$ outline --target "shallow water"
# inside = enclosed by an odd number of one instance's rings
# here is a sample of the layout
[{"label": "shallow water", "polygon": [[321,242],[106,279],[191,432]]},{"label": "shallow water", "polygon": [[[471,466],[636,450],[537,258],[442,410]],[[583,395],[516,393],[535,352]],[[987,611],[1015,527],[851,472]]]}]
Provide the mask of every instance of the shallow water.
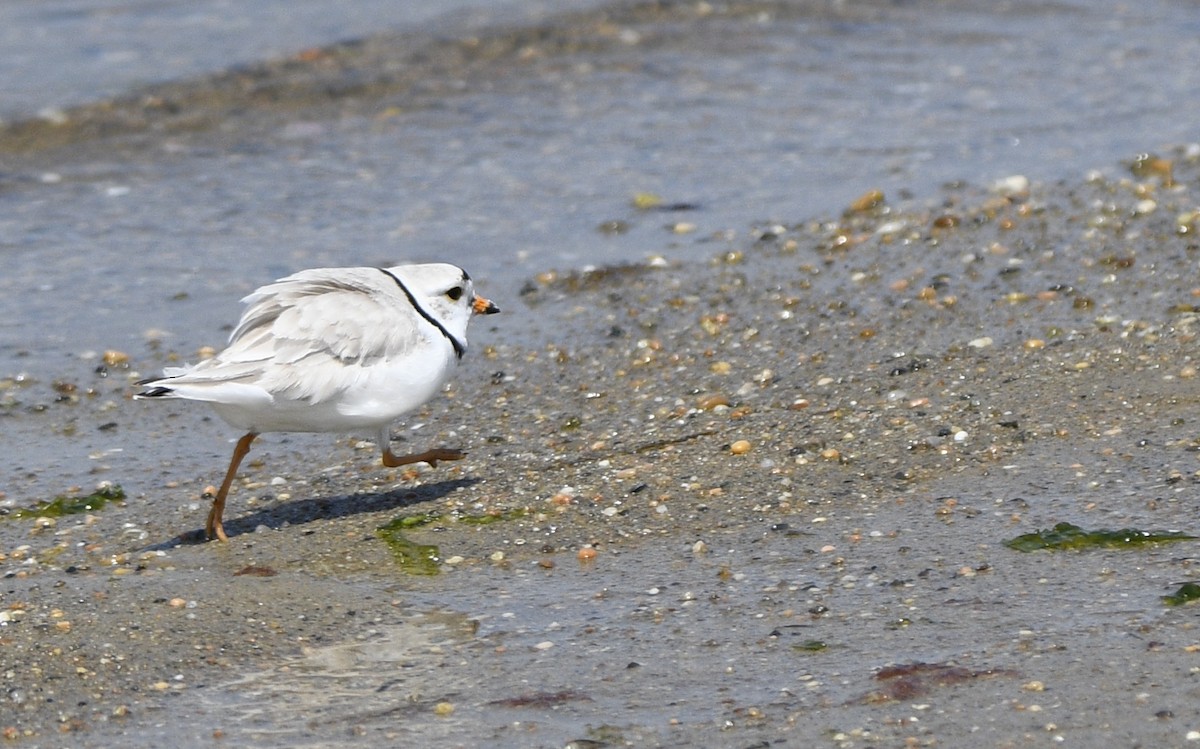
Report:
[{"label": "shallow water", "polygon": [[[301,267],[444,258],[466,265],[490,294],[511,298],[524,279],[544,269],[642,260],[653,255],[694,259],[743,238],[753,226],[834,215],[869,188],[930,197],[943,181],[987,182],[1016,173],[1043,180],[1077,177],[1087,170],[1191,139],[1197,80],[1189,61],[1200,53],[1196,19],[1185,4],[1158,2],[1132,9],[1121,4],[865,6],[844,10],[781,4],[727,17],[678,15],[624,23],[617,43],[567,54],[548,53],[483,80],[468,78],[451,94],[414,103],[403,95],[359,102],[340,119],[307,120],[302,111],[265,134],[240,134],[236,118],[212,136],[180,134],[110,159],[57,154],[51,161],[12,157],[0,197],[5,272],[0,282],[0,352],[25,354],[8,368],[46,369],[59,355],[100,348],[139,351],[147,329],[167,330],[169,347],[186,352],[222,340],[220,327],[236,317],[236,298],[264,282]],[[696,210],[641,213],[630,206],[634,195],[647,192]],[[598,230],[612,220],[626,223],[624,234]]]},{"label": "shallow water", "polygon": [[546,14],[587,5],[571,1],[500,3],[463,0],[393,3],[380,0],[361,0],[331,12],[326,3],[267,0],[133,3],[114,0],[41,0],[0,5],[0,68],[7,72],[0,84],[0,121],[35,115],[54,116],[66,108],[124,94],[132,88],[207,74],[230,67],[296,54],[301,50],[373,34],[414,30],[430,33],[445,27],[521,20],[527,22]]}]

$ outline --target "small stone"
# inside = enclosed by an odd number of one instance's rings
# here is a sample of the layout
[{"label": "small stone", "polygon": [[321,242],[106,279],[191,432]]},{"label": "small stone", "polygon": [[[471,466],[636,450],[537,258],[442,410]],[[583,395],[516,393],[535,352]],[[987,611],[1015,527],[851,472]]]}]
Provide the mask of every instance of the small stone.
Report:
[{"label": "small stone", "polygon": [[973,348],[980,349],[992,346],[994,342],[991,337],[985,336],[971,340],[967,345]]},{"label": "small stone", "polygon": [[595,560],[597,556],[597,550],[590,546],[585,546],[580,548],[577,554],[577,557],[580,562],[591,562]]},{"label": "small stone", "polygon": [[741,455],[750,452],[751,448],[751,443],[746,440],[737,440],[730,445],[730,452],[735,455]]},{"label": "small stone", "polygon": [[848,211],[856,213],[868,211],[877,207],[885,203],[885,195],[883,191],[879,189],[871,189],[864,193],[852,202],[848,207]]},{"label": "small stone", "polygon": [[1028,178],[1022,175],[1013,175],[1008,177],[998,180],[992,184],[992,191],[1008,198],[1019,198],[1028,196],[1030,188],[1030,182]]},{"label": "small stone", "polygon": [[631,201],[634,208],[641,210],[648,210],[660,207],[663,201],[659,195],[653,193],[644,192],[640,193],[636,193]]},{"label": "small stone", "polygon": [[441,717],[445,717],[450,715],[454,712],[455,708],[453,704],[448,702],[440,702],[435,705],[434,710],[435,715]]},{"label": "small stone", "polygon": [[106,350],[103,355],[103,360],[106,365],[111,366],[121,366],[128,365],[130,361],[129,355],[123,352],[115,350]]}]

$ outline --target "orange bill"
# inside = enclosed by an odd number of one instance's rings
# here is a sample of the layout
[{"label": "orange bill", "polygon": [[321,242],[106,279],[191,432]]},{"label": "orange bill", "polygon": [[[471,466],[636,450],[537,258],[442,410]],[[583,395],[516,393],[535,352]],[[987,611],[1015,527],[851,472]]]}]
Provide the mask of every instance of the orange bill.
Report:
[{"label": "orange bill", "polygon": [[476,296],[472,302],[472,309],[475,314],[492,314],[499,313],[500,309],[492,302],[484,298]]}]

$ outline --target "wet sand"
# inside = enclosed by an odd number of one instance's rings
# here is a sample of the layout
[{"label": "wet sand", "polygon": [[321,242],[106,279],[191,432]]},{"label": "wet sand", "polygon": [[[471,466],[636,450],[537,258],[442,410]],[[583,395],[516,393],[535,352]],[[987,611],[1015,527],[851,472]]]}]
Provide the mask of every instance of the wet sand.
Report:
[{"label": "wet sand", "polygon": [[[1,729],[18,746],[1180,746],[1200,736],[1200,713],[1193,706],[1199,642],[1194,607],[1167,607],[1161,598],[1194,578],[1194,541],[1132,549],[1021,553],[1003,544],[1021,534],[1068,522],[1087,528],[1197,531],[1195,356],[1200,148],[1162,150],[1161,161],[1095,163],[1095,176],[1029,183],[1018,177],[905,195],[859,186],[860,198],[819,216],[797,213],[776,223],[743,212],[726,232],[700,228],[711,219],[706,205],[626,205],[621,217],[657,260],[581,272],[548,267],[481,288],[505,313],[478,321],[452,388],[395,430],[416,449],[447,445],[469,458],[437,469],[384,470],[373,444],[328,435],[269,435],[256,444],[229,499],[229,544],[204,543],[205,487],[218,481],[236,435],[199,405],[131,401],[133,381],[218,343],[244,289],[207,277],[173,298],[136,302],[134,330],[157,325],[163,308],[186,326],[136,346],[117,338],[4,347],[11,376],[0,381],[7,481],[0,518]],[[28,173],[154,142],[156,127],[25,153]],[[18,512],[59,494],[78,499],[106,482],[128,496],[86,513]],[[241,124],[230,136],[218,127],[188,146],[249,148],[259,118],[295,114],[227,111],[216,118]],[[142,283],[116,287],[128,301],[148,296]]]},{"label": "wet sand", "polygon": [[[473,330],[473,350],[448,396],[428,406],[412,443],[463,445],[470,457],[450,467],[403,472],[380,469],[373,448],[321,436],[266,439],[232,495],[228,545],[195,542],[204,511],[193,477],[169,462],[148,471],[159,489],[80,517],[5,519],[5,661],[12,733],[34,745],[140,743],[171,734],[194,746],[217,736],[243,745],[319,745],[344,741],[523,746],[794,743],[1037,746],[1057,741],[1174,745],[1200,726],[1188,698],[1197,643],[1192,610],[1166,608],[1160,598],[1193,577],[1193,544],[1063,553],[1016,553],[1003,541],[1065,520],[1089,528],[1195,529],[1192,495],[1197,481],[1193,355],[1196,287],[1188,269],[1198,180],[1196,152],[1171,154],[1177,183],[1168,189],[1157,176],[1017,189],[1011,194],[950,192],[920,207],[883,204],[819,222],[764,228],[759,241],[716,253],[707,263],[532,278],[511,316]],[[88,431],[112,421],[149,439],[211,446],[227,430],[186,405],[156,409],[126,399],[134,372],[117,365],[103,378],[82,371],[65,397],[44,382],[7,390],[23,404],[9,419]],[[437,575],[415,575],[377,531],[400,517],[419,518],[400,535],[436,561]],[[505,325],[524,315],[549,316],[561,328],[537,348],[505,343]],[[887,666],[910,667],[896,687],[878,675]]]}]

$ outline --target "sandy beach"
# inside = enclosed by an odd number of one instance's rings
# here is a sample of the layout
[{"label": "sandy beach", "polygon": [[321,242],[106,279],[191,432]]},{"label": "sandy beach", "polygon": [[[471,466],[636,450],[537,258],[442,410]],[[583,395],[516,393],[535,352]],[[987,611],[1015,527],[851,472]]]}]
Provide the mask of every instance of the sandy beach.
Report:
[{"label": "sandy beach", "polygon": [[[265,435],[244,464],[225,512],[229,544],[202,542],[207,487],[219,481],[235,433],[199,404],[133,402],[133,382],[221,344],[242,295],[291,264],[315,265],[348,248],[337,223],[304,225],[305,240],[232,269],[223,256],[237,247],[283,222],[277,206],[231,214],[178,205],[188,226],[210,225],[214,255],[189,259],[195,238],[139,222],[140,213],[85,212],[121,184],[139,190],[173,169],[184,184],[230,186],[216,172],[264,147],[285,164],[312,138],[365,138],[402,115],[341,120],[310,101],[298,110],[200,108],[235,128],[149,124],[106,135],[81,123],[76,140],[12,147],[6,199],[14,217],[67,215],[65,190],[83,216],[74,247],[126,243],[127,262],[91,266],[68,251],[54,279],[27,272],[37,258],[16,253],[6,291],[26,293],[25,318],[6,325],[0,400],[6,458],[0,522],[0,730],[12,746],[321,746],[570,747],[633,746],[1183,746],[1200,738],[1196,609],[1162,600],[1195,578],[1195,541],[1053,551],[1017,552],[1005,542],[1065,522],[1087,529],[1197,533],[1196,341],[1199,300],[1200,147],[1183,143],[1092,164],[1094,172],[1048,181],[1018,172],[921,191],[857,184],[836,210],[780,216],[671,191],[613,191],[600,221],[576,216],[588,240],[637,243],[640,255],[590,268],[538,258],[472,276],[505,313],[475,321],[467,355],[448,390],[394,430],[400,448],[461,447],[469,457],[437,468],[383,469],[375,445],[353,435]],[[307,86],[343,48],[260,73],[279,86]],[[345,174],[317,175],[294,215],[324,216]],[[111,183],[103,150],[133,159]],[[470,226],[470,194],[454,194],[460,220]],[[609,30],[616,38],[638,29],[636,13]],[[328,106],[350,110],[366,104],[351,95]],[[205,84],[216,93],[234,78],[217,76]],[[163,252],[137,254],[141,235]],[[727,21],[766,11],[747,5]]]}]

